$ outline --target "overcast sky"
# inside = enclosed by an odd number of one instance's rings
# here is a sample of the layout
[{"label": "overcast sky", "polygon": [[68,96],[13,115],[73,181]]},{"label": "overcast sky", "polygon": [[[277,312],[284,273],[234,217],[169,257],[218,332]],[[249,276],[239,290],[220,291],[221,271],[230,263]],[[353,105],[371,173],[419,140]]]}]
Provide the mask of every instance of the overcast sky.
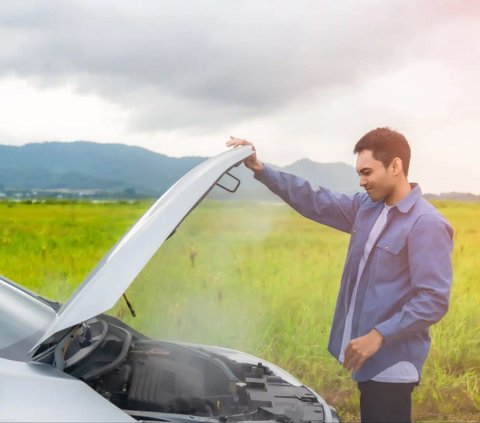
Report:
[{"label": "overcast sky", "polygon": [[16,145],[47,140],[117,142],[140,146],[171,156],[199,155],[211,156],[224,151],[229,134],[254,141],[260,160],[284,166],[304,157],[321,162],[344,162],[354,165],[353,145],[365,132],[379,126],[389,126],[403,133],[412,146],[411,180],[419,182],[424,192],[467,191],[480,194],[480,1],[398,0],[229,1],[225,0],[79,1],[0,1],[0,143]]}]

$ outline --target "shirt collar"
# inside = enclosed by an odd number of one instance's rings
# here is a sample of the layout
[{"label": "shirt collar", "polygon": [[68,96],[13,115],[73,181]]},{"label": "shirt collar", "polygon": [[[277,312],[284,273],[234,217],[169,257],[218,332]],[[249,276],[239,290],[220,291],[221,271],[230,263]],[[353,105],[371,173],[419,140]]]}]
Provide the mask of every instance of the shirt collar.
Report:
[{"label": "shirt collar", "polygon": [[418,183],[411,183],[410,185],[412,189],[408,195],[398,202],[395,206],[400,212],[404,213],[408,213],[413,206],[422,195],[422,191]]}]

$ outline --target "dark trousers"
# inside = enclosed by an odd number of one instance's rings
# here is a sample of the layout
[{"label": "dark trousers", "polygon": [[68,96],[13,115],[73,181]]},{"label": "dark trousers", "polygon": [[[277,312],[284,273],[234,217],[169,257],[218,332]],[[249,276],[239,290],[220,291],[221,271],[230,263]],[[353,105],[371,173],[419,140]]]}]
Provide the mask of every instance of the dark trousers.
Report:
[{"label": "dark trousers", "polygon": [[358,382],[358,387],[360,391],[360,400],[361,422],[411,422],[411,396],[413,389],[419,382],[409,383],[388,383],[369,380],[362,382]]}]

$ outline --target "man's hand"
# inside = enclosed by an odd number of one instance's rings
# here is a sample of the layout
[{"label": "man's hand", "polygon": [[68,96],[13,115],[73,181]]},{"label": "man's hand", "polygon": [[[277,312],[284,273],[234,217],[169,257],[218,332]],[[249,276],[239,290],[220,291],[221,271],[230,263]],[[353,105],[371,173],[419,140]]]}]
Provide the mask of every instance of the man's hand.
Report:
[{"label": "man's hand", "polygon": [[374,329],[365,335],[352,340],[350,342],[345,350],[345,357],[343,365],[347,370],[351,370],[355,372],[359,371],[367,359],[375,354],[380,348],[383,342],[383,336],[375,329]]},{"label": "man's hand", "polygon": [[254,151],[254,153],[246,158],[244,161],[245,166],[255,172],[255,173],[263,171],[263,162],[259,161],[256,155],[256,151],[254,145],[250,142],[246,140],[237,138],[231,136],[229,141],[226,144],[227,148],[231,146],[236,147],[243,145],[251,145]]}]

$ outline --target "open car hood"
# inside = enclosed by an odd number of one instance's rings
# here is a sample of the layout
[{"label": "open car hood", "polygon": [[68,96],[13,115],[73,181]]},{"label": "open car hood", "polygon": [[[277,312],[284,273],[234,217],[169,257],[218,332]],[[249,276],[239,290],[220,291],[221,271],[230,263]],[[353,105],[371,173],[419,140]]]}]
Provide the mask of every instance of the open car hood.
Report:
[{"label": "open car hood", "polygon": [[44,341],[57,332],[85,321],[112,308],[147,263],[162,244],[185,218],[209,192],[221,177],[233,167],[237,166],[254,151],[251,146],[243,146],[226,151],[199,164],[180,179],[151,206],[147,211],[123,236],[104,257],[86,278],[68,301],[60,309],[51,323],[31,351],[35,350]]}]

